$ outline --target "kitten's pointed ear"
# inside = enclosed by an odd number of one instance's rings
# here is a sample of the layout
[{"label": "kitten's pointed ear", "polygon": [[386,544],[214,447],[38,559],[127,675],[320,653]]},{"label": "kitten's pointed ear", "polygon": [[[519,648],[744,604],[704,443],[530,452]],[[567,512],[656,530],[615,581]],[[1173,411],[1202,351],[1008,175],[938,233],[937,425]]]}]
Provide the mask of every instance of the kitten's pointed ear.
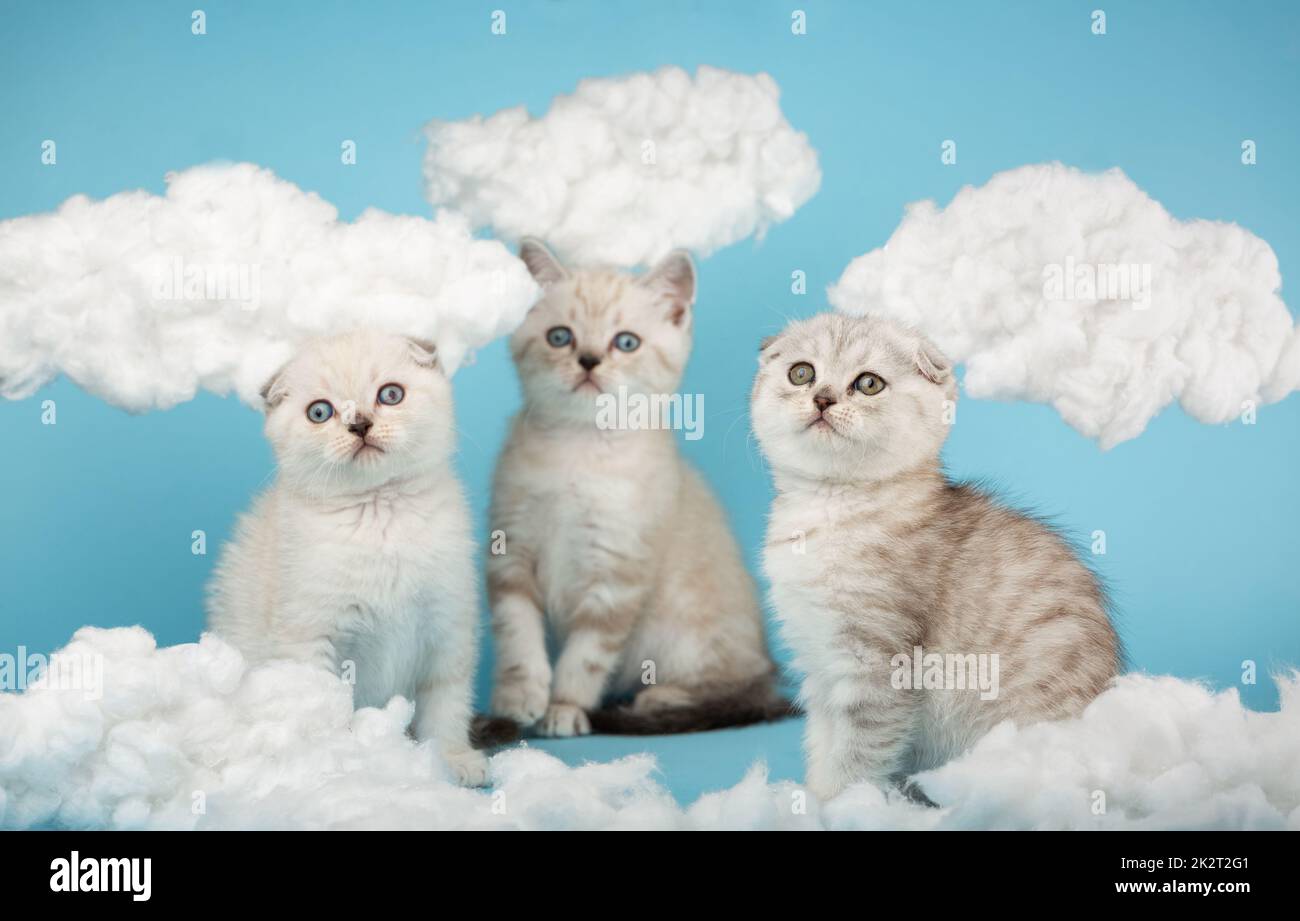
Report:
[{"label": "kitten's pointed ear", "polygon": [[663,292],[671,299],[672,307],[670,318],[674,324],[680,325],[695,301],[697,280],[695,267],[692,259],[687,251],[679,249],[671,252],[637,280],[639,284]]},{"label": "kitten's pointed ear", "polygon": [[950,378],[952,374],[951,363],[943,353],[932,343],[924,337],[920,337],[915,354],[915,362],[919,373],[928,380],[939,385],[945,384]]},{"label": "kitten's pointed ear", "polygon": [[520,241],[519,257],[525,264],[535,281],[544,286],[560,280],[568,276],[568,271],[546,245],[540,240],[534,237],[525,237]]},{"label": "kitten's pointed ear", "polygon": [[440,368],[440,364],[436,346],[432,341],[409,338],[408,342],[412,359],[419,366],[429,368]]},{"label": "kitten's pointed ear", "polygon": [[259,393],[263,401],[264,410],[269,411],[279,405],[288,395],[288,391],[284,378],[287,364],[277,370],[273,376],[264,384]]}]

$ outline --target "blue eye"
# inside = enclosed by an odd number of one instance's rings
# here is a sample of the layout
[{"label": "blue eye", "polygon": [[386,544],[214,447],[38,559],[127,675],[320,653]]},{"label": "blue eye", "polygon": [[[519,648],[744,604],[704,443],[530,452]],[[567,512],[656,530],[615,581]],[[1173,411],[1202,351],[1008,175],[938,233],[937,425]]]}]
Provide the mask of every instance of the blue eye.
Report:
[{"label": "blue eye", "polygon": [[573,339],[573,334],[569,328],[561,326],[550,328],[546,334],[546,339],[551,346],[558,348],[566,346],[572,343]]},{"label": "blue eye", "polygon": [[637,349],[641,343],[640,339],[636,334],[625,331],[616,335],[613,341],[614,346],[623,352],[631,352]]},{"label": "blue eye", "polygon": [[379,391],[378,396],[379,402],[386,405],[395,405],[401,402],[404,398],[404,388],[400,385],[393,383],[384,385]]},{"label": "blue eye", "polygon": [[328,421],[334,414],[334,408],[328,401],[320,400],[310,404],[307,409],[307,416],[312,423],[319,424]]}]

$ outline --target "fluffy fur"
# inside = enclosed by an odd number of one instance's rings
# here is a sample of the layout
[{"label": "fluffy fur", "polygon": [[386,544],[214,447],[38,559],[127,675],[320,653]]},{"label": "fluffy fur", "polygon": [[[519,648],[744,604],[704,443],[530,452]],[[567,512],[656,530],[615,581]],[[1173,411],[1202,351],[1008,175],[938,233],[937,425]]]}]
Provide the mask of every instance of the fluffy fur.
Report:
[{"label": "fluffy fur", "polygon": [[[520,254],[546,292],[511,340],[525,401],[499,462],[493,487],[492,528],[504,537],[504,552],[489,554],[487,567],[497,663],[492,710],[553,737],[604,731],[664,733],[767,718],[785,711],[773,688],[774,666],[767,654],[760,606],[723,513],[701,478],[680,458],[673,433],[664,429],[612,430],[597,425],[597,397],[603,392],[674,393],[689,353],[695,273],[688,255],[675,252],[639,279],[613,270],[566,270],[539,241],[526,240]],[[630,707],[591,714],[605,699],[636,693]],[[639,336],[639,347],[623,352],[612,344],[622,331]],[[547,337],[557,326],[570,330],[572,341],[556,346]],[[547,653],[548,631],[559,653],[553,668]]]},{"label": "fluffy fur", "polygon": [[[866,779],[882,786],[947,761],[1005,718],[1026,723],[1078,714],[1115,676],[1121,656],[1099,582],[1059,536],[1039,521],[1001,506],[974,488],[947,482],[938,461],[958,392],[945,356],[916,332],[883,318],[825,314],[793,325],[763,346],[752,396],[753,425],[777,486],[764,556],[774,610],[803,678],[802,699],[809,713],[806,737],[807,784],[821,798],[830,798],[852,783]],[[1000,685],[994,698],[982,699],[979,689],[912,689],[899,686],[896,655],[912,657],[917,647],[944,656],[998,656]],[[873,396],[853,385],[867,371],[885,383]],[[792,369],[803,362],[814,369],[811,382],[792,382]]]},{"label": "fluffy fur", "polygon": [[[454,433],[450,384],[438,366],[433,347],[394,336],[362,332],[311,341],[265,388],[266,430],[278,460],[277,480],[242,519],[218,566],[210,591],[209,626],[255,663],[279,658],[315,663],[352,682],[355,706],[383,706],[395,694],[415,701],[413,730],[417,738],[433,740],[462,783],[483,783],[487,761],[469,745],[468,734],[476,645],[474,550],[466,502],[449,466]],[[308,418],[308,407],[324,399],[335,409],[332,416],[319,424]],[[380,400],[379,392],[392,383],[403,388],[402,400],[391,405]]]}]

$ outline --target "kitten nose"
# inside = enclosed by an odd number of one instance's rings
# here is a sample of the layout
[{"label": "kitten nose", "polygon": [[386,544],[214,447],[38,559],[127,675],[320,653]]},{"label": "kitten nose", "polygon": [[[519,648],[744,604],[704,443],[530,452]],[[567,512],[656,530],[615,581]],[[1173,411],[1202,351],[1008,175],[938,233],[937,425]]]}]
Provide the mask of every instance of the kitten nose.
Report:
[{"label": "kitten nose", "polygon": [[578,358],[578,362],[584,370],[589,371],[600,364],[602,360],[601,357],[591,353],[582,353]]},{"label": "kitten nose", "polygon": [[347,426],[348,431],[360,438],[364,439],[373,425],[372,420],[365,416],[358,415],[351,424]]},{"label": "kitten nose", "polygon": [[829,406],[834,405],[837,401],[828,395],[820,394],[812,398],[819,411],[824,413]]}]

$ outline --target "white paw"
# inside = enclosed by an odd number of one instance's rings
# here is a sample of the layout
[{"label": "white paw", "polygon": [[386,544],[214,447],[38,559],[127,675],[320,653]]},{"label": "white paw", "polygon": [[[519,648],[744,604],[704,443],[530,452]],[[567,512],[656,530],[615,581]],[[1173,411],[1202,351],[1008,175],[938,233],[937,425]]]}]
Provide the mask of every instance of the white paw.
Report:
[{"label": "white paw", "polygon": [[848,780],[835,771],[824,767],[809,765],[806,770],[805,787],[821,802],[825,803],[839,795],[848,784]]},{"label": "white paw", "polygon": [[530,727],[539,720],[546,711],[549,698],[549,682],[526,677],[522,679],[509,680],[498,684],[493,691],[490,710],[493,714],[510,718],[524,727]]},{"label": "white paw", "polygon": [[543,735],[550,737],[566,737],[591,734],[591,726],[587,715],[583,709],[574,705],[565,703],[553,703],[547,708],[538,731]]},{"label": "white paw", "polygon": [[449,752],[446,756],[446,761],[458,783],[464,786],[476,787],[485,786],[487,782],[488,770],[488,758],[480,751],[472,749],[465,749]]}]

